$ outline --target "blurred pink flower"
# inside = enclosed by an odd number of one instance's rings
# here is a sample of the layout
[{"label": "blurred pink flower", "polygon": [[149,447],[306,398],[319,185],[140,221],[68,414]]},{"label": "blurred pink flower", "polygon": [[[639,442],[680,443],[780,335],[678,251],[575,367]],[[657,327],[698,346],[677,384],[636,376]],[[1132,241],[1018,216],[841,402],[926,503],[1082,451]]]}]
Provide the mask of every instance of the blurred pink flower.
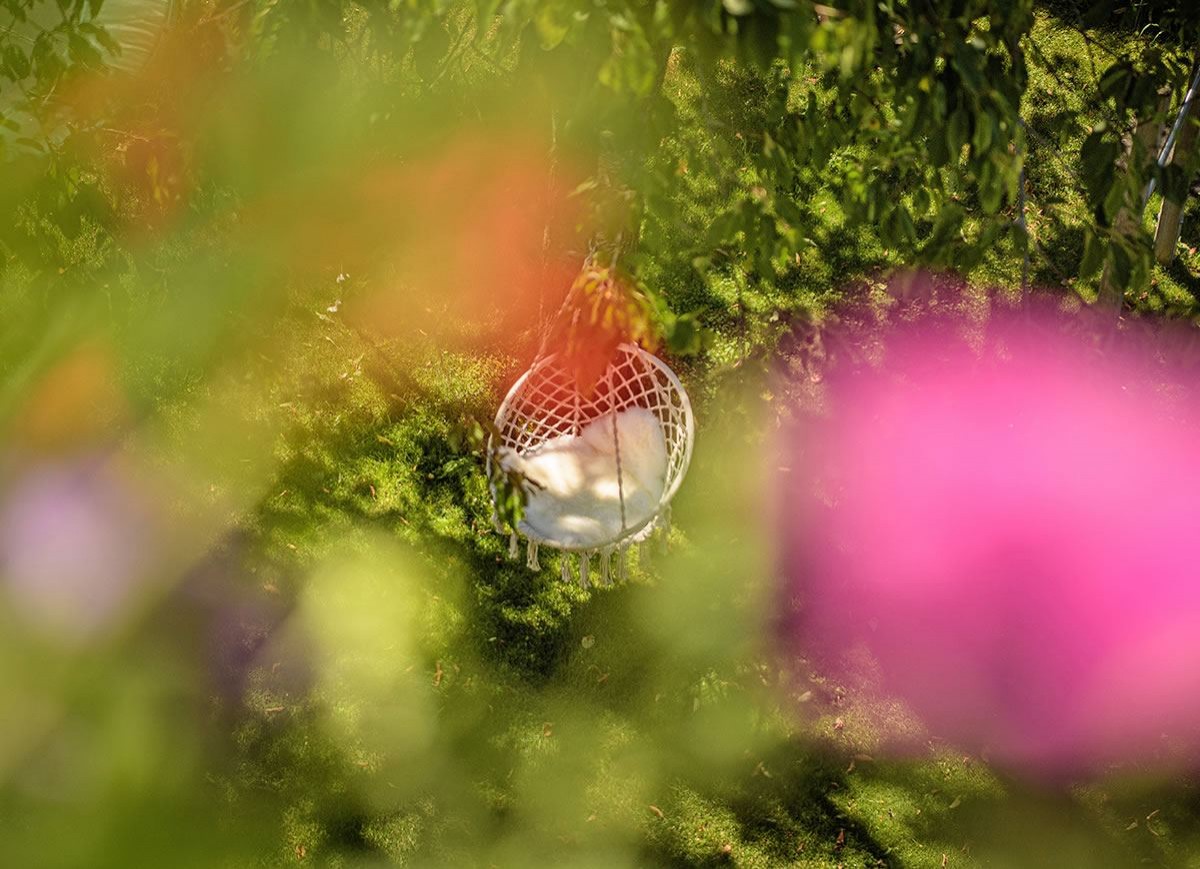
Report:
[{"label": "blurred pink flower", "polygon": [[81,639],[112,623],[129,601],[148,567],[154,541],[145,507],[98,462],[36,467],[17,479],[0,500],[0,568],[3,578],[2,588],[16,609],[32,622],[67,639]]},{"label": "blurred pink flower", "polygon": [[1158,758],[1165,734],[1193,760],[1200,760],[1200,451],[1197,447],[1197,401],[1165,340],[1151,332],[1091,334],[1064,326],[1063,314],[1037,310],[1026,314],[995,314],[974,350],[942,324],[908,325],[892,334],[880,367],[839,372],[828,381],[828,415],[805,418],[789,429],[783,448],[793,469],[784,492],[784,564],[797,613],[789,634],[819,667],[836,673],[856,651],[869,651],[883,678],[882,691],[905,700],[931,732],[1020,772],[1041,777],[1093,772],[1110,763]]}]

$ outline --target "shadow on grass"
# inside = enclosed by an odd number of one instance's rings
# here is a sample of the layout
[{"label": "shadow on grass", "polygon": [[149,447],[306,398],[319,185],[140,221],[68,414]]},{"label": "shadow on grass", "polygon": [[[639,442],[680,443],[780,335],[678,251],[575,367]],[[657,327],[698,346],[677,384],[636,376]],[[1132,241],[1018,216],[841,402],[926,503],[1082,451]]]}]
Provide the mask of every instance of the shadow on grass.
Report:
[{"label": "shadow on grass", "polygon": [[1076,273],[1083,254],[1084,236],[1082,227],[1068,225],[1057,219],[1053,219],[1053,231],[1043,234],[1045,241],[1032,250],[1031,263],[1031,280],[1035,286],[1043,287],[1052,286],[1062,286],[1065,275],[1072,275]]},{"label": "shadow on grass", "polygon": [[645,853],[646,863],[663,866],[788,865],[839,865],[844,861],[855,865],[878,866],[894,865],[890,851],[839,802],[838,796],[848,793],[847,758],[817,743],[795,740],[779,743],[767,756],[754,760],[729,781],[705,788],[703,794],[684,788],[676,792],[671,803],[664,805],[670,823],[650,835]]},{"label": "shadow on grass", "polygon": [[1196,300],[1200,302],[1200,276],[1192,271],[1178,255],[1165,269],[1166,274],[1182,287]]},{"label": "shadow on grass", "polygon": [[465,413],[490,418],[492,407],[426,399],[415,406],[393,406],[385,416],[356,413],[347,394],[322,395],[329,412],[289,434],[289,457],[279,472],[276,492],[285,493],[267,500],[257,516],[258,531],[278,558],[291,558],[290,550],[301,550],[301,558],[321,550],[330,540],[352,529],[368,529],[401,539],[417,551],[436,578],[464,586],[468,637],[481,659],[492,660],[531,680],[543,680],[557,665],[572,609],[572,596],[564,593],[551,570],[558,564],[551,556],[541,573],[529,572],[523,563],[507,560],[507,541],[490,528],[490,504],[480,459],[452,447],[453,428]]}]

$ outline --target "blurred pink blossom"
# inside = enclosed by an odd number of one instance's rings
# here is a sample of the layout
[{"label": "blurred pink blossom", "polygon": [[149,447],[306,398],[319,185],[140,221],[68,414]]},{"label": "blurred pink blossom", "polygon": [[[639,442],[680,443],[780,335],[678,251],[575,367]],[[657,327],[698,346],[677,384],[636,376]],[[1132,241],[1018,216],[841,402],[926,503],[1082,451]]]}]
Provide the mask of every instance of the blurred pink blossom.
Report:
[{"label": "blurred pink blossom", "polygon": [[1081,774],[1120,762],[1162,759],[1164,743],[1182,749],[1190,761],[1200,760],[1200,458],[1197,402],[1176,345],[1151,330],[1092,332],[1072,326],[1058,312],[995,313],[972,347],[942,323],[910,324],[892,332],[879,365],[839,371],[827,381],[827,414],[801,416],[782,441],[786,459],[783,562],[796,612],[788,634],[819,668],[846,676],[849,658],[866,649],[882,676],[882,690],[905,701],[932,732],[1018,772],[1039,777]]},{"label": "blurred pink blossom", "polygon": [[35,467],[16,479],[0,499],[0,588],[15,608],[31,622],[66,639],[83,639],[113,622],[132,597],[148,567],[154,540],[145,506],[97,461]]}]

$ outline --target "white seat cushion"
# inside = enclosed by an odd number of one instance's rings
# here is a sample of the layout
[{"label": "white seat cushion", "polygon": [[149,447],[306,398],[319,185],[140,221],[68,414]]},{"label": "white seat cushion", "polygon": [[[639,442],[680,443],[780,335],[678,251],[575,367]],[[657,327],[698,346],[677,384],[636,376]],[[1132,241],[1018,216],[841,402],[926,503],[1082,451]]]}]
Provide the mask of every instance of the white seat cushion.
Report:
[{"label": "white seat cushion", "polygon": [[659,420],[651,411],[636,406],[615,414],[622,468],[619,488],[613,433],[613,416],[605,415],[584,426],[579,435],[564,435],[552,438],[524,457],[508,452],[500,458],[504,468],[518,471],[534,484],[521,523],[521,531],[566,547],[597,547],[609,544],[622,534],[620,495],[623,489],[625,509],[625,530],[638,527],[656,513],[664,490],[667,465],[666,443]]}]

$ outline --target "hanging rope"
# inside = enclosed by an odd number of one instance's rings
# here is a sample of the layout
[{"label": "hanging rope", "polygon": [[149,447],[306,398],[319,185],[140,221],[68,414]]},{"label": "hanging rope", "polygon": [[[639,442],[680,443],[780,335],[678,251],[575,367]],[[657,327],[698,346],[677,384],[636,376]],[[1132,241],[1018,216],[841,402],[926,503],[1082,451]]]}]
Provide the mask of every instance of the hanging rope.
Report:
[{"label": "hanging rope", "polygon": [[610,389],[610,405],[612,409],[612,428],[618,487],[621,528],[622,533],[627,529],[627,522],[623,482],[623,476],[621,455],[618,432],[617,415],[615,408],[615,403]]},{"label": "hanging rope", "polygon": [[[547,358],[550,338],[554,333],[554,325],[573,307],[570,326],[565,337],[568,344],[576,340],[582,309],[576,298],[584,285],[577,281],[569,290],[555,314],[541,330],[540,345],[534,360],[534,365]],[[627,529],[627,519],[620,442],[615,395],[615,391],[610,381],[609,386],[609,402],[612,419],[613,444],[616,467],[621,528],[622,533]],[[580,394],[576,392],[573,401],[573,432],[576,437],[581,433],[583,425]],[[584,265],[584,271],[595,267],[599,248],[597,241],[593,238]],[[609,268],[615,270],[623,242],[623,231],[617,237],[612,253]],[[586,553],[581,560],[581,585],[587,587],[588,560]],[[510,557],[515,559],[517,555],[517,536],[514,530],[510,543]],[[528,560],[529,567],[536,569],[537,557],[536,548],[531,548]],[[608,579],[608,556],[604,555],[604,580]],[[499,527],[498,518],[494,518],[494,524]]]}]

